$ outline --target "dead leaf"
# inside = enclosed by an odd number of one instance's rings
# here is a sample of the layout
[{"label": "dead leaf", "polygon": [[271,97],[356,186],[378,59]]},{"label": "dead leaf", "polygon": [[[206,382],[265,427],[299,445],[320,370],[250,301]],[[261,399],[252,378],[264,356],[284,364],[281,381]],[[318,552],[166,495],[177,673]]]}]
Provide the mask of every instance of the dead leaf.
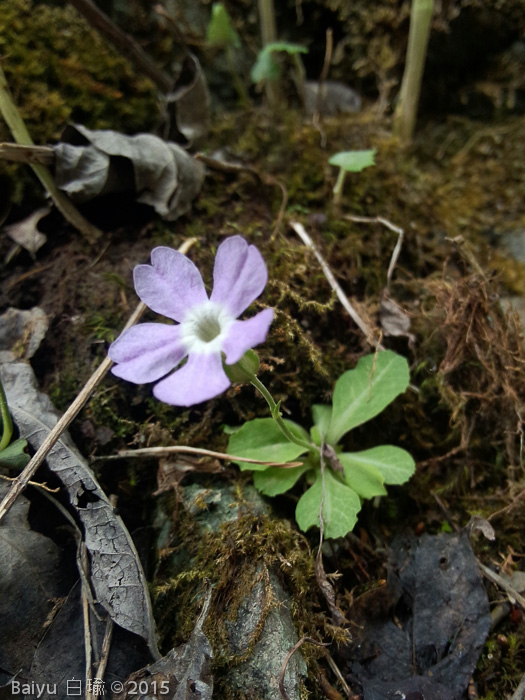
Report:
[{"label": "dead leaf", "polygon": [[407,337],[411,347],[414,344],[416,339],[414,335],[410,333],[411,321],[407,313],[393,300],[384,292],[381,296],[380,309],[380,323],[384,333],[386,336],[401,337]]},{"label": "dead leaf", "polygon": [[48,320],[44,311],[37,306],[29,310],[22,310],[10,308],[0,316],[0,362],[7,362],[19,359],[30,359],[39,347],[48,329]]},{"label": "dead leaf", "polygon": [[[73,443],[66,431],[48,454],[47,464],[63,483],[76,514],[89,554],[91,569],[91,579],[97,600],[109,614],[115,623],[145,639],[154,658],[158,658],[155,627],[147,583],[137,552],[128,531],[96,480],[92,471]],[[19,326],[11,324],[12,334],[5,334],[0,345],[0,375],[12,416],[18,427],[21,437],[26,439],[36,451],[60,417],[48,396],[38,391],[36,380],[31,366],[23,361],[12,360],[12,345],[20,341],[15,334]]]},{"label": "dead leaf", "polygon": [[[73,694],[68,692],[67,679],[85,679],[85,633],[83,616],[81,610],[81,587],[78,582],[71,590],[47,628],[44,636],[36,649],[30,649],[34,656],[28,677],[40,684],[57,684],[58,692],[49,696],[45,693],[41,696],[42,700],[54,700],[69,697]],[[151,658],[143,640],[119,627],[115,627],[105,675],[107,690],[112,682],[119,681],[121,685],[132,671],[147,664]],[[90,626],[92,633],[92,643],[98,648],[93,653],[93,659],[98,658],[106,626],[104,610],[97,609],[98,618],[95,614],[90,614]],[[107,691],[104,697],[109,697]],[[91,669],[93,674],[96,668]]]},{"label": "dead leaf", "polygon": [[101,195],[120,192],[133,192],[138,203],[149,205],[162,217],[169,221],[175,220],[190,209],[192,201],[200,191],[204,177],[204,166],[175,144],[167,142],[151,134],[142,134],[127,136],[111,130],[93,131],[81,125],[74,125],[66,128],[61,143],[55,146],[57,185],[76,202],[85,202]]},{"label": "dead leaf", "polygon": [[[189,53],[185,59],[181,74],[174,91],[168,97],[168,107],[174,107],[174,117],[175,125],[178,130],[191,145],[195,141],[208,135],[210,122],[210,96],[205,76],[198,60],[193,54]],[[190,75],[190,79],[183,84],[181,78]]]},{"label": "dead leaf", "polygon": [[464,694],[491,625],[488,600],[475,557],[465,535],[444,535],[400,539],[394,542],[390,556],[387,588],[369,596],[351,609],[348,617],[363,628],[353,642],[348,661],[351,668],[350,681],[362,687],[364,700],[391,700],[401,695],[419,697],[424,696],[426,700],[460,700]]},{"label": "dead leaf", "polygon": [[211,700],[213,692],[213,679],[211,662],[213,657],[213,652],[210,644],[202,628],[208,614],[212,594],[211,587],[207,593],[203,608],[188,642],[174,649],[150,666],[131,675],[125,684],[123,692],[117,696],[114,700],[148,700],[155,698],[170,700]]},{"label": "dead leaf", "polygon": [[494,529],[490,522],[486,519],[479,515],[473,515],[470,519],[465,529],[472,534],[480,532],[486,539],[490,541],[495,541],[496,537]]},{"label": "dead leaf", "polygon": [[[44,633],[44,624],[54,605],[54,600],[64,595],[64,576],[60,569],[61,553],[57,546],[47,537],[30,529],[28,521],[29,502],[22,494],[7,515],[0,529],[0,602],[0,670],[13,675],[18,673],[27,674],[31,665],[35,647]],[[0,498],[4,497],[10,485],[0,481]]]},{"label": "dead leaf", "polygon": [[51,207],[43,207],[34,211],[31,215],[24,219],[4,227],[3,232],[9,236],[13,241],[25,249],[34,257],[36,253],[47,241],[47,236],[37,229],[39,221],[51,212]]}]

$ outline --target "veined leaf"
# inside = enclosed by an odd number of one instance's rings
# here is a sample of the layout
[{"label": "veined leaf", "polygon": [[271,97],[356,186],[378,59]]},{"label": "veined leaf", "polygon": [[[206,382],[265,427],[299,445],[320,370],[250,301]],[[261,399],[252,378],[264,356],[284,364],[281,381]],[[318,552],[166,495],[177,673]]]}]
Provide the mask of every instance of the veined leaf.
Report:
[{"label": "veined leaf", "polygon": [[360,359],[355,369],[345,372],[336,383],[334,391],[332,417],[326,440],[330,445],[335,445],[346,432],[376,416],[400,394],[406,390],[409,382],[409,371],[406,359],[391,351],[387,350],[379,352],[375,355],[371,354]]},{"label": "veined leaf", "polygon": [[342,537],[352,530],[357,520],[357,514],[361,508],[361,500],[356,492],[337,478],[330,469],[325,469],[323,479],[320,469],[317,473],[315,482],[301,497],[296,508],[296,520],[300,528],[305,531],[314,526],[320,527],[320,513],[321,499],[323,503],[322,507],[324,530],[324,536],[331,538]]},{"label": "veined leaf", "polygon": [[327,405],[321,405],[317,404],[312,406],[312,412],[314,423],[318,428],[320,436],[324,436],[325,438],[328,433],[332,416],[332,407]]},{"label": "veined leaf", "polygon": [[[249,421],[230,437],[228,445],[228,453],[236,456],[274,462],[289,462],[294,460],[306,451],[306,448],[289,441],[284,435],[272,418],[263,418]],[[286,419],[285,424],[294,435],[302,440],[309,441],[308,433],[299,425]],[[250,464],[235,462],[241,470],[262,471],[270,468],[264,465]]]},{"label": "veined leaf", "polygon": [[380,472],[374,465],[358,460],[353,460],[353,453],[344,453],[337,456],[343,466],[346,483],[363,498],[372,498],[379,495],[386,495],[387,492],[384,486],[384,478]]},{"label": "veined leaf", "polygon": [[255,473],[253,478],[255,487],[264,494],[268,496],[275,496],[284,493],[292,488],[301,476],[304,473],[310,468],[307,464],[299,467],[289,468],[270,467],[264,471],[259,471]]},{"label": "veined leaf", "polygon": [[355,470],[372,469],[380,474],[386,484],[403,484],[412,476],[415,470],[415,463],[411,455],[405,449],[390,445],[382,445],[370,449],[358,452],[340,454],[339,458],[345,468],[345,477],[348,465],[348,470]]}]

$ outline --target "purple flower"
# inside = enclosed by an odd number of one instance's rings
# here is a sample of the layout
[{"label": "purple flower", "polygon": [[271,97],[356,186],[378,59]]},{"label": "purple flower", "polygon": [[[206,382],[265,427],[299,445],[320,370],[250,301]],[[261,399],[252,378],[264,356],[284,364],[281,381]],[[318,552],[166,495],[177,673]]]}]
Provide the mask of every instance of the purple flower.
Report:
[{"label": "purple flower", "polygon": [[[226,390],[231,383],[222,367],[222,352],[228,365],[236,363],[250,349],[264,341],[273,318],[273,309],[265,309],[246,321],[235,320],[262,293],[267,281],[267,271],[265,263],[258,249],[239,236],[233,236],[219,245],[214,266],[214,284],[211,298],[207,295],[201,275],[194,263],[181,253],[167,247],[156,247],[151,254],[151,265],[138,265],[134,271],[135,289],[141,300],[154,311],[178,322],[178,325],[155,323],[138,324],[125,331],[109,348],[109,357],[117,364],[111,370],[116,376],[138,384],[161,380],[154,386],[153,393],[159,401],[178,406],[189,406],[211,399]],[[187,361],[182,368],[172,372],[186,356]]]}]

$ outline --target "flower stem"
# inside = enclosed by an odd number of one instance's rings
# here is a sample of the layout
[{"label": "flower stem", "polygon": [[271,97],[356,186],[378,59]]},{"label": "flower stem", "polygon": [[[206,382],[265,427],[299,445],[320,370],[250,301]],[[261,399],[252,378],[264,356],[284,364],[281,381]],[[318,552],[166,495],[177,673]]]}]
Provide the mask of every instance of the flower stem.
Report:
[{"label": "flower stem", "polygon": [[289,429],[283,419],[280,410],[280,402],[276,403],[268,390],[262,382],[254,375],[250,379],[251,383],[260,393],[268,403],[272,417],[275,421],[282,432],[288,440],[300,446],[305,448],[310,452],[318,453],[319,451],[318,447],[313,444],[295,436]]},{"label": "flower stem", "polygon": [[12,420],[8,408],[6,396],[1,381],[0,382],[0,416],[2,420],[3,433],[0,442],[0,452],[8,446],[12,436],[13,428]]}]

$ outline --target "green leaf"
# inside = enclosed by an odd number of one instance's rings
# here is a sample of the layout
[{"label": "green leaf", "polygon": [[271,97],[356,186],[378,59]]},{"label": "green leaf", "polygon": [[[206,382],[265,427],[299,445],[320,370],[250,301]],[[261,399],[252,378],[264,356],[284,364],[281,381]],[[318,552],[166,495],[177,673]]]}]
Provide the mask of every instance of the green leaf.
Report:
[{"label": "green leaf", "polygon": [[409,382],[409,371],[406,359],[387,349],[375,355],[371,354],[360,359],[355,369],[345,372],[337,381],[334,389],[332,417],[326,440],[330,445],[335,445],[346,432],[376,416],[380,412],[400,394],[404,392]]},{"label": "green leaf", "polygon": [[252,82],[257,83],[264,81],[275,81],[279,79],[281,73],[279,64],[272,54],[278,52],[285,52],[291,55],[299,53],[307,53],[308,49],[301,45],[284,42],[274,42],[266,45],[259,53],[257,57],[256,62],[252,68],[251,73]]},{"label": "green leaf", "polygon": [[370,150],[346,151],[337,153],[329,159],[329,164],[339,167],[348,172],[359,172],[368,167],[375,165],[374,157],[376,153],[376,149],[372,149]]},{"label": "green leaf", "polygon": [[357,514],[361,507],[361,501],[356,492],[337,478],[328,468],[324,470],[324,499],[321,472],[317,471],[315,483],[301,496],[296,508],[296,520],[300,528],[305,531],[314,526],[320,527],[319,513],[321,501],[323,498],[323,510],[324,536],[330,538],[342,537],[352,530],[357,520]]},{"label": "green leaf", "polygon": [[312,412],[313,418],[315,425],[319,428],[319,432],[321,436],[325,436],[325,439],[328,432],[332,415],[332,407],[325,405],[319,405],[317,404],[312,406]]},{"label": "green leaf", "polygon": [[17,439],[0,452],[0,465],[9,468],[22,468],[26,466],[30,459],[30,456],[23,451],[27,446],[27,441],[23,439]]},{"label": "green leaf", "polygon": [[412,476],[415,470],[415,463],[411,455],[405,449],[390,445],[382,445],[367,450],[351,453],[346,453],[338,455],[340,460],[345,468],[345,477],[347,463],[351,469],[366,468],[372,468],[380,474],[386,484],[403,484]]},{"label": "green leaf", "polygon": [[281,73],[279,64],[269,51],[262,50],[258,55],[255,63],[251,70],[251,79],[253,83],[259,83],[265,81],[275,81],[279,79]]},{"label": "green leaf", "polygon": [[[247,422],[236,432],[230,436],[227,452],[232,455],[268,461],[286,463],[294,460],[306,451],[306,448],[291,442],[286,438],[272,418],[262,418]],[[289,420],[285,420],[286,427],[298,438],[309,441],[308,433],[299,425]],[[243,470],[262,471],[270,468],[264,465],[251,464],[235,462]]]},{"label": "green leaf", "polygon": [[308,53],[308,49],[302,45],[286,42],[273,42],[265,45],[262,52],[285,52],[291,55],[299,53]]},{"label": "green leaf", "polygon": [[387,492],[384,486],[384,478],[375,466],[352,459],[354,453],[343,453],[338,455],[339,460],[343,466],[346,483],[363,498],[372,498],[379,495],[385,495]]},{"label": "green leaf", "polygon": [[268,496],[275,496],[284,493],[292,488],[301,476],[304,473],[310,468],[308,464],[303,466],[292,468],[286,468],[272,467],[265,470],[256,472],[253,478],[255,487],[264,494]]},{"label": "green leaf", "polygon": [[212,15],[207,28],[206,37],[206,42],[211,46],[218,46],[220,47],[231,46],[235,48],[240,48],[241,44],[239,36],[233,26],[230,16],[222,3],[214,3],[212,9]]}]

